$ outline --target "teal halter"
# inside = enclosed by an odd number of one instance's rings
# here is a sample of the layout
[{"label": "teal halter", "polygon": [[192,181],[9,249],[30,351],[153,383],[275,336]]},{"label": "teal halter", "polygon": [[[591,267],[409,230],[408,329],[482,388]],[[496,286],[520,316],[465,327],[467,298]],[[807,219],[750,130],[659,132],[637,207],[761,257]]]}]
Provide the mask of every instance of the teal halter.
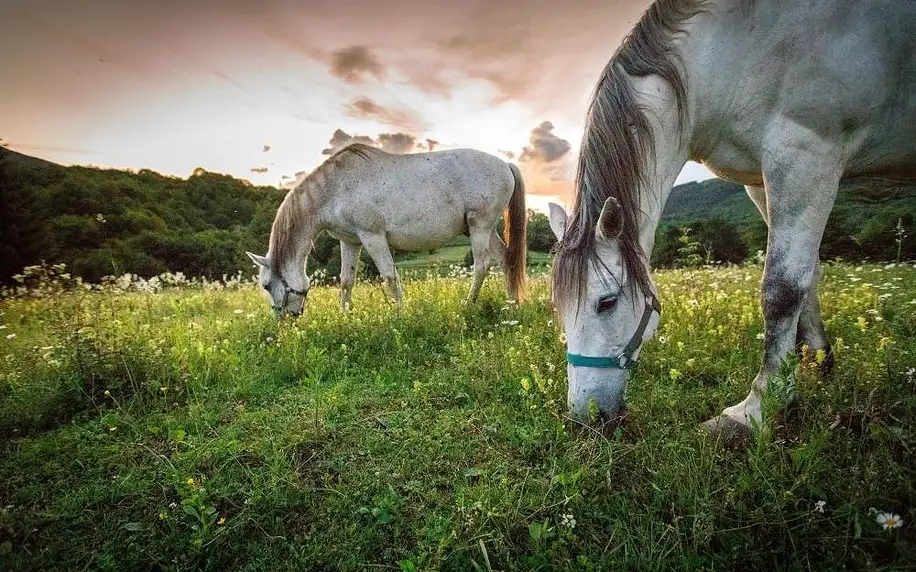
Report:
[{"label": "teal halter", "polygon": [[301,297],[305,300],[308,294],[308,290],[298,290],[291,288],[283,276],[279,273],[279,278],[285,290],[283,300],[281,306],[276,310],[281,311],[286,308],[289,298],[290,293],[295,294]]},{"label": "teal halter", "polygon": [[661,315],[661,306],[654,294],[650,293],[646,298],[644,311],[639,326],[631,339],[622,352],[616,356],[601,357],[587,356],[567,352],[567,360],[569,364],[576,367],[628,369],[633,361],[632,357],[641,344],[643,336],[654,311]]}]

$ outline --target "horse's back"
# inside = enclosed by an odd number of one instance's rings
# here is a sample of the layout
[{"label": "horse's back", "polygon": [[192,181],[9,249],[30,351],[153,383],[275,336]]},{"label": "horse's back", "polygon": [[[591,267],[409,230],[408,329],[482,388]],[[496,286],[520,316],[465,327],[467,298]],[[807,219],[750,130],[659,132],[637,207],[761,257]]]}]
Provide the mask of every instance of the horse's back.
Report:
[{"label": "horse's back", "polygon": [[357,157],[337,173],[335,194],[328,214],[333,226],[353,232],[361,230],[385,233],[393,247],[405,250],[416,250],[433,247],[467,231],[468,217],[495,222],[508,201],[514,187],[514,177],[506,162],[490,154],[472,149],[455,149],[411,154],[376,153],[366,159]]},{"label": "horse's back", "polygon": [[706,156],[696,157],[720,172],[747,176],[746,183],[755,184],[750,173],[760,172],[760,157],[767,152],[768,137],[778,137],[778,126],[789,124],[836,144],[843,156],[846,178],[864,174],[894,173],[904,179],[913,175],[916,161],[916,2],[911,0],[855,2],[835,0],[789,3],[772,0],[721,2],[719,8],[734,8],[708,17],[686,44],[691,51],[685,59],[700,136],[706,143]]}]

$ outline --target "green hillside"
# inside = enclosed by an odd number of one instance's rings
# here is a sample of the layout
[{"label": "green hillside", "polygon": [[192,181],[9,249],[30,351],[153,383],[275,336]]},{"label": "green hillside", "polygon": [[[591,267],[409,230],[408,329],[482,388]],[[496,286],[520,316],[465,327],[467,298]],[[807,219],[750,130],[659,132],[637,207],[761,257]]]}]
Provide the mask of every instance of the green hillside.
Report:
[{"label": "green hillside", "polygon": [[[104,276],[131,273],[147,277],[169,271],[210,278],[253,271],[244,251],[264,252],[273,218],[286,191],[199,169],[186,179],[158,174],[149,170],[131,171],[76,166],[65,167],[0,147],[0,283],[7,283],[27,265],[64,262],[72,273],[94,283]],[[679,265],[682,229],[688,226],[710,260],[739,261],[765,247],[766,229],[741,187],[718,179],[676,186],[666,206],[653,259],[657,265]],[[825,258],[895,260],[899,250],[902,258],[916,258],[916,237],[904,238],[898,246],[897,223],[912,236],[916,220],[916,187],[844,187],[840,190],[820,254]],[[399,267],[423,267],[464,263],[469,249],[467,237],[458,237],[444,248],[432,252],[394,253]],[[542,264],[551,248],[554,241],[545,215],[529,211],[528,242],[532,264]],[[309,271],[322,270],[330,277],[340,272],[338,244],[325,234],[318,239],[309,262]],[[374,266],[363,251],[362,274],[375,274]]]},{"label": "green hillside", "polygon": [[[916,237],[912,236],[916,225],[916,185],[899,185],[878,181],[845,182],[841,185],[824,235],[820,252],[822,259],[864,260],[896,260],[898,252],[902,260],[916,258]],[[736,256],[746,255],[765,249],[767,231],[762,219],[742,186],[718,179],[679,185],[673,189],[665,208],[653,257],[655,264],[670,265],[677,259],[676,249],[684,244],[678,242],[682,229],[688,227],[701,244],[719,243],[718,250],[728,249]],[[719,253],[713,253],[713,259],[733,262],[738,261]]]}]

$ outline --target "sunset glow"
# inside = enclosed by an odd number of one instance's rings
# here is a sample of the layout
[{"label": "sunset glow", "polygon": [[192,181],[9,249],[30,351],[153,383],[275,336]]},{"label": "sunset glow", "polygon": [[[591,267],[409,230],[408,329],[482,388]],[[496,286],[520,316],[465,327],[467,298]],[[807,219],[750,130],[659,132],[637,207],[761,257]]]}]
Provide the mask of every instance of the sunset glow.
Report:
[{"label": "sunset glow", "polygon": [[[0,138],[12,149],[60,163],[135,169],[147,168],[185,178],[197,167],[275,186],[298,172],[311,170],[325,158],[337,131],[401,152],[472,146],[521,164],[530,194],[567,202],[587,100],[599,71],[648,2],[575,0],[559,6],[547,1],[447,3],[443,0],[368,4],[354,1],[274,2],[120,2],[105,0],[85,7],[61,0],[7,1],[0,26],[0,101]],[[690,163],[678,182],[712,177],[704,168]],[[531,207],[543,209],[547,202],[531,198]],[[531,146],[536,132],[545,147]]]}]

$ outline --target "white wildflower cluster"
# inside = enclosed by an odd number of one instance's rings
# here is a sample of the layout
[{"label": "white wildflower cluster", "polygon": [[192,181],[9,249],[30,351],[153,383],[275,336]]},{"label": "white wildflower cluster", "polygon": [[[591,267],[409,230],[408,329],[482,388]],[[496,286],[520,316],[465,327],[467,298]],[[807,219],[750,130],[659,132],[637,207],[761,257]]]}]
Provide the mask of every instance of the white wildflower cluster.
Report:
[{"label": "white wildflower cluster", "polygon": [[189,288],[210,291],[238,288],[256,282],[257,277],[244,278],[241,271],[233,276],[223,275],[221,279],[211,280],[204,278],[189,278],[182,272],[167,272],[148,278],[130,273],[125,273],[119,276],[105,275],[98,284],[85,283],[81,278],[72,276],[66,269],[66,265],[62,263],[51,265],[47,264],[28,266],[19,274],[13,276],[16,285],[0,289],[0,298],[47,298],[67,292],[81,290],[114,293],[136,292],[141,293],[155,293],[174,288]]},{"label": "white wildflower cluster", "polygon": [[22,272],[12,277],[16,285],[0,288],[0,298],[47,298],[64,292],[86,287],[80,277],[74,277],[66,271],[66,264],[49,264],[43,263],[39,265],[33,265],[23,268]]}]

